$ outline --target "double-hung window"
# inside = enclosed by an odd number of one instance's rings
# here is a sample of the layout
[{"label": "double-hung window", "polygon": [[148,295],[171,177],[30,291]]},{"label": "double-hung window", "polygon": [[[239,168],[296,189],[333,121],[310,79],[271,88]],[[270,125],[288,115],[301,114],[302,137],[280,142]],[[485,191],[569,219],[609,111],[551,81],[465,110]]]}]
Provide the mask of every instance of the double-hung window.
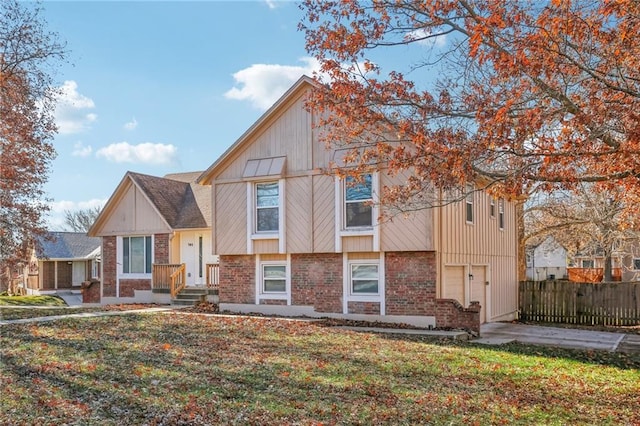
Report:
[{"label": "double-hung window", "polygon": [[379,264],[363,263],[350,263],[350,280],[351,294],[356,295],[362,295],[379,294]]},{"label": "double-hung window", "polygon": [[346,177],[344,196],[345,204],[344,218],[345,217],[344,225],[346,229],[355,228],[371,227],[373,223],[373,219],[372,196],[373,192],[372,183],[372,174],[365,174],[359,180],[352,177]]},{"label": "double-hung window", "polygon": [[499,206],[499,212],[498,210],[499,218],[499,229],[504,229],[505,222],[504,219],[504,199],[502,198],[500,198],[498,208]]},{"label": "double-hung window", "polygon": [[256,220],[255,226],[256,232],[277,232],[279,229],[279,184],[277,180],[273,182],[257,183],[255,189],[256,198],[255,202],[256,212],[255,216]]},{"label": "double-hung window", "polygon": [[123,237],[123,258],[122,256],[123,270],[123,274],[150,274],[152,271],[152,236],[137,236],[135,237]]},{"label": "double-hung window", "polygon": [[262,264],[262,293],[286,293],[286,265],[280,264]]}]

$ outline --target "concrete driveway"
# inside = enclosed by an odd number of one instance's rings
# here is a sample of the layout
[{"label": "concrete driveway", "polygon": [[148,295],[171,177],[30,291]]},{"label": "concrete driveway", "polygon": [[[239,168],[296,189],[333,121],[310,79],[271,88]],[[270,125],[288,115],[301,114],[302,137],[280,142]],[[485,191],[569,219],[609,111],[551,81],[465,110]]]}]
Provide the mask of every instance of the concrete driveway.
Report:
[{"label": "concrete driveway", "polygon": [[484,324],[481,327],[480,337],[473,341],[477,343],[496,345],[514,342],[529,344],[550,346],[575,349],[616,351],[627,334],[619,333],[562,328],[510,323],[497,322]]}]

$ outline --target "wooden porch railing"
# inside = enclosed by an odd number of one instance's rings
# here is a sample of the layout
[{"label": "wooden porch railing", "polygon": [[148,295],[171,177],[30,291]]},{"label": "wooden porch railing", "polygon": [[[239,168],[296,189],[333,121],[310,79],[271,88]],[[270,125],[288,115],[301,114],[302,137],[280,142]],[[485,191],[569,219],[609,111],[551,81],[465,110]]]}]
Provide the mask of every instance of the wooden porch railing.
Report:
[{"label": "wooden porch railing", "polygon": [[186,284],[186,265],[183,263],[176,271],[171,274],[170,279],[170,293],[172,298],[174,298],[185,288]]},{"label": "wooden porch railing", "polygon": [[183,264],[153,264],[152,273],[152,283],[153,289],[170,289],[171,287],[172,276],[174,273],[182,268],[184,269],[185,265]]},{"label": "wooden porch railing", "polygon": [[206,264],[206,287],[214,289],[218,289],[219,285],[219,263],[213,264]]}]

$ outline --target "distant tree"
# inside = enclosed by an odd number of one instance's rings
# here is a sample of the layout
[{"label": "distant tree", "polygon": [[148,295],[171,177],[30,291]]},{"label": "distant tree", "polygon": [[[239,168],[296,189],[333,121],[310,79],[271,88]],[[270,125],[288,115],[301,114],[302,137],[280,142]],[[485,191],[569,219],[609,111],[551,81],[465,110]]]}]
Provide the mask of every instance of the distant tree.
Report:
[{"label": "distant tree", "polygon": [[46,181],[55,152],[51,140],[56,130],[53,117],[55,94],[52,74],[55,66],[65,57],[65,44],[59,41],[57,34],[47,31],[38,4],[13,0],[1,0],[0,5],[0,266],[6,271],[25,259],[27,252],[38,236],[45,233],[43,215],[48,211],[43,185]]},{"label": "distant tree", "polygon": [[634,243],[640,240],[639,225],[640,215],[632,209],[627,209],[625,205],[625,190],[621,188],[601,193],[591,184],[581,184],[571,191],[562,191],[529,200],[524,211],[526,238],[531,241],[538,241],[547,236],[552,236],[566,248],[570,254],[602,255],[604,259],[604,281],[612,281],[612,258],[616,252],[623,254],[632,247]]},{"label": "distant tree", "polygon": [[67,228],[74,232],[87,232],[93,224],[100,213],[101,209],[100,205],[92,208],[80,209],[75,211],[65,210],[65,224]]},{"label": "distant tree", "polygon": [[[466,181],[481,182],[497,194],[520,198],[524,194],[573,189],[582,182],[591,183],[603,193],[618,187],[625,187],[625,209],[636,209],[640,191],[640,5],[637,0],[540,0],[425,0],[324,1],[304,0],[301,6],[306,16],[300,27],[306,34],[306,49],[321,62],[322,83],[307,103],[324,118],[317,122],[323,141],[344,152],[344,163],[336,169],[342,173],[358,174],[383,165],[391,173],[408,171],[409,177],[399,186],[383,189],[381,203],[407,210],[432,206],[437,198],[433,186],[444,189],[463,188]],[[382,70],[374,57],[386,55],[393,49],[406,58],[406,68],[397,60],[391,70]]]}]

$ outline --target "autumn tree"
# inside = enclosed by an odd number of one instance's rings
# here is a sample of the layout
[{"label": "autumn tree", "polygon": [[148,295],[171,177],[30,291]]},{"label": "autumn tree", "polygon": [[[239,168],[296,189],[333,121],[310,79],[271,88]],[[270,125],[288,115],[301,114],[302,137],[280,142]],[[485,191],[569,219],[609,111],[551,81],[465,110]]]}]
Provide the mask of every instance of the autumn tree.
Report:
[{"label": "autumn tree", "polygon": [[[476,181],[498,194],[514,197],[532,193],[574,189],[581,183],[590,183],[601,192],[620,187],[625,188],[625,208],[633,208],[640,192],[640,5],[637,0],[528,0],[424,0],[325,1],[305,0],[301,6],[306,17],[299,27],[305,32],[307,50],[322,63],[318,78],[322,83],[307,103],[325,119],[319,121],[324,141],[346,153],[339,171],[357,174],[382,164],[392,173],[403,171],[409,175],[402,185],[382,189],[382,203],[404,210],[431,206],[437,200],[433,186],[446,190],[464,188],[464,182]],[[407,58],[407,63],[393,62],[391,70],[383,69],[376,57]]]},{"label": "autumn tree", "polygon": [[54,33],[48,32],[37,4],[21,2],[14,0],[3,0],[0,4],[0,263],[4,270],[23,260],[27,249],[37,236],[45,232],[43,218],[48,209],[43,185],[46,181],[55,152],[51,141],[56,129],[53,118],[54,94],[52,75],[55,65],[65,56],[65,47]]},{"label": "autumn tree", "polygon": [[65,216],[65,224],[67,228],[74,232],[87,232],[93,224],[100,213],[101,207],[96,205],[95,207],[83,209],[79,209],[74,211],[69,210],[65,210],[64,214]]}]

